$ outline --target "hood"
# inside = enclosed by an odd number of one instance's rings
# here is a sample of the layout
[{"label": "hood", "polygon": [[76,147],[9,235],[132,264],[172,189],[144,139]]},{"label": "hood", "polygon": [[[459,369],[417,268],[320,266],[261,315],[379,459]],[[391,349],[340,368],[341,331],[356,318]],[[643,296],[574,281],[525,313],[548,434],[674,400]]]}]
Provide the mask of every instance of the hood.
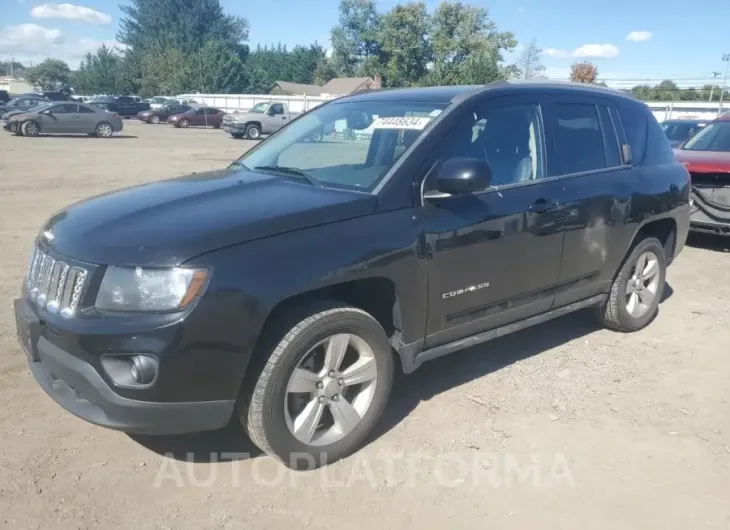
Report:
[{"label": "hood", "polygon": [[674,152],[677,159],[691,172],[709,173],[714,172],[730,172],[730,152],[708,151],[698,151],[679,149],[675,149]]},{"label": "hood", "polygon": [[174,114],[169,116],[167,121],[171,120],[175,121],[181,119],[184,115],[184,113],[177,113],[179,114]]},{"label": "hood", "polygon": [[224,118],[227,121],[234,121],[236,122],[241,121],[245,121],[258,119],[260,120],[262,116],[266,115],[262,113],[249,113],[230,113],[225,115]]},{"label": "hood", "polygon": [[18,116],[20,115],[27,114],[27,110],[13,110],[3,114],[3,118],[8,119],[6,118]]},{"label": "hood", "polygon": [[305,182],[279,176],[238,169],[229,169],[196,174],[125,189],[92,198],[73,205],[51,217],[41,230],[53,233],[52,246],[61,254],[91,263],[120,265],[165,266],[178,265],[195,256],[227,246],[282,233],[369,214],[374,210],[377,200],[373,195],[312,186]]},{"label": "hood", "polygon": [[150,110],[145,110],[138,113],[139,116],[149,116],[154,113]]}]

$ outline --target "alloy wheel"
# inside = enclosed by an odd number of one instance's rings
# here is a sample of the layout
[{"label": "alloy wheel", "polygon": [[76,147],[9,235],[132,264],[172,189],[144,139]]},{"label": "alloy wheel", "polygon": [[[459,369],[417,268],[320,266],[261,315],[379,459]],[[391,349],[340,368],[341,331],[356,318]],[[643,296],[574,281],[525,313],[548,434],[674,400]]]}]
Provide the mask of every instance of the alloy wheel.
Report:
[{"label": "alloy wheel", "polygon": [[377,362],[372,349],[364,339],[354,334],[342,333],[333,335],[318,343],[306,353],[292,373],[287,384],[285,403],[285,415],[287,426],[294,437],[302,443],[312,446],[325,446],[339,441],[355,429],[369,409],[374,397],[377,383]]},{"label": "alloy wheel", "polygon": [[651,251],[646,251],[639,256],[633,269],[626,288],[626,308],[629,314],[635,318],[639,318],[645,315],[650,309],[656,297],[659,285],[660,278],[658,257]]}]

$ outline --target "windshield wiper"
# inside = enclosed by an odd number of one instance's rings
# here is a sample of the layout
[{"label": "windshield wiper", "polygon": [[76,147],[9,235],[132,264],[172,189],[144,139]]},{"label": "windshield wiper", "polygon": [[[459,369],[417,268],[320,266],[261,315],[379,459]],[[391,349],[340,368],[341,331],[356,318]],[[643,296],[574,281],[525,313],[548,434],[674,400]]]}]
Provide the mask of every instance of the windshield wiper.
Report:
[{"label": "windshield wiper", "polygon": [[321,186],[318,180],[314,177],[308,174],[300,169],[294,167],[278,166],[257,166],[253,169],[260,170],[278,172],[297,177],[307,181],[313,186]]}]

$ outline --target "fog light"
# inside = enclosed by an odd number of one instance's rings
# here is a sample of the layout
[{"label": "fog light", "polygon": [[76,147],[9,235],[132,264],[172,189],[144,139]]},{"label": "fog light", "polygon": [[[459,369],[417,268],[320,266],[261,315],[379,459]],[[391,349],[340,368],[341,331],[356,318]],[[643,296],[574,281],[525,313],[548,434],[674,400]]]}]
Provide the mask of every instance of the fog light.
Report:
[{"label": "fog light", "polygon": [[130,358],[129,363],[129,368],[133,379],[136,383],[145,385],[150,383],[155,379],[156,373],[156,364],[152,359],[146,356],[137,355]]}]

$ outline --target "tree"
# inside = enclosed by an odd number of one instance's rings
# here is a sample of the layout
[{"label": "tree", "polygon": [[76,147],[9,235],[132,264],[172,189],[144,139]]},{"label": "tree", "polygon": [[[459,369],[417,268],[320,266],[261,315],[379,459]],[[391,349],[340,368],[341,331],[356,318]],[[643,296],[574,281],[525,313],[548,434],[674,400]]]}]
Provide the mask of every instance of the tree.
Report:
[{"label": "tree", "polygon": [[[239,93],[248,88],[248,77],[244,63],[245,58],[234,52],[234,50],[224,42],[216,40],[211,40],[204,45],[200,53],[194,56],[189,67],[195,85],[195,80],[200,79],[199,90],[203,93]],[[196,69],[200,76],[196,78]]]},{"label": "tree", "polygon": [[570,80],[575,82],[591,84],[595,84],[598,76],[598,68],[590,62],[584,61],[574,63],[571,67]]},{"label": "tree", "polygon": [[430,39],[433,49],[433,66],[426,80],[428,84],[450,85],[463,83],[474,76],[468,71],[475,63],[474,58],[478,58],[477,64],[498,64],[500,71],[500,76],[507,73],[502,69],[503,51],[511,51],[517,44],[512,32],[498,32],[495,22],[489,18],[488,9],[468,6],[459,1],[440,4],[433,16],[433,29]]},{"label": "tree", "polygon": [[179,49],[172,48],[164,49],[160,47],[148,51],[142,62],[142,74],[140,95],[146,97],[163,94],[181,94],[195,90],[196,86],[195,80],[200,78],[194,68],[195,63]]},{"label": "tree", "polygon": [[536,39],[533,39],[523,52],[516,65],[518,69],[517,77],[524,79],[538,78],[542,76],[545,68],[541,61],[541,56],[542,50],[537,47]]},{"label": "tree", "polygon": [[14,76],[19,76],[23,73],[26,68],[22,63],[12,60],[12,66],[10,61],[6,62],[0,60],[0,76],[9,76],[12,72]]},{"label": "tree", "polygon": [[339,7],[339,24],[332,30],[331,37],[333,52],[333,61],[338,72],[342,76],[353,76],[360,72],[362,64],[370,57],[377,57],[379,53],[379,44],[378,37],[380,25],[380,17],[372,0],[341,0]]},{"label": "tree", "polygon": [[334,64],[330,59],[325,57],[319,61],[313,74],[313,83],[321,86],[337,76],[336,68]]},{"label": "tree", "polygon": [[103,44],[94,54],[88,52],[82,61],[79,68],[72,76],[72,86],[77,93],[93,94],[133,93],[119,91],[119,87],[121,75],[120,69],[121,57],[112,49]]},{"label": "tree", "polygon": [[418,84],[428,71],[428,65],[431,61],[433,54],[429,37],[431,26],[431,19],[423,2],[396,6],[381,18],[378,39],[384,86],[390,86],[403,87]]},{"label": "tree", "polygon": [[248,23],[245,19],[225,14],[219,0],[130,0],[129,5],[121,5],[122,16],[117,37],[119,41],[135,50],[144,50],[151,49],[162,50],[174,48],[185,54],[198,53],[207,42],[215,39],[235,47],[248,39]]},{"label": "tree", "polygon": [[27,70],[25,74],[27,80],[32,84],[44,90],[56,90],[67,87],[71,76],[71,72],[68,64],[61,60],[55,59],[46,59],[37,66]]}]

